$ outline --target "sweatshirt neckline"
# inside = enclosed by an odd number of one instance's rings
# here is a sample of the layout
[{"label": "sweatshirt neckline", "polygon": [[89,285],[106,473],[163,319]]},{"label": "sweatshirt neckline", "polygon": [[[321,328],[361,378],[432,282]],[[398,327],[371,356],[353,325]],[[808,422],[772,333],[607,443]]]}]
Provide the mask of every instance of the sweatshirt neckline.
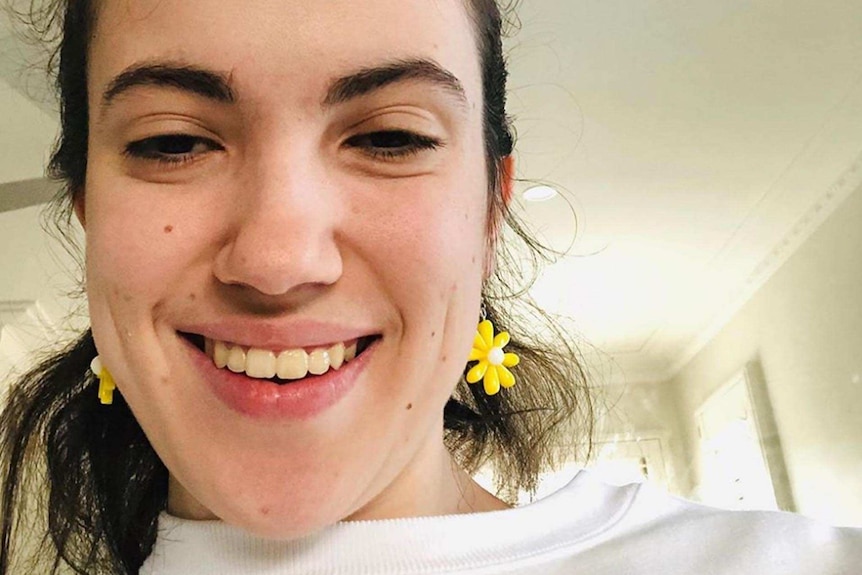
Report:
[{"label": "sweatshirt neckline", "polygon": [[621,488],[604,485],[582,469],[564,488],[536,502],[506,510],[457,515],[340,522],[311,535],[292,541],[277,541],[261,538],[220,520],[187,520],[162,512],[159,517],[158,539],[151,554],[140,574],[187,575],[200,571],[217,575],[241,572],[277,575],[292,573],[435,573],[511,563],[565,546],[575,545],[588,539],[618,521],[628,510],[638,489],[637,484]]}]

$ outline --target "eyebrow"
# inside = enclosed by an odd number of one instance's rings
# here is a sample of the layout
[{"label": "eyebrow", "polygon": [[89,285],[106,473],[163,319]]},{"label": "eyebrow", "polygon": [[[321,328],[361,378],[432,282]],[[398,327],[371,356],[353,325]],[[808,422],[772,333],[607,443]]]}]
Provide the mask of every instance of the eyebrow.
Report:
[{"label": "eyebrow", "polygon": [[411,59],[409,60],[398,60],[378,66],[363,69],[334,81],[329,88],[323,102],[324,108],[340,104],[383,88],[392,84],[413,80],[425,82],[437,87],[454,96],[462,106],[467,104],[466,92],[456,76],[432,60],[426,59]]},{"label": "eyebrow", "polygon": [[176,88],[217,102],[230,104],[236,101],[236,96],[231,86],[231,78],[216,72],[185,64],[172,62],[159,62],[135,64],[126,69],[111,81],[102,96],[101,105],[103,113],[117,97],[133,88],[143,86],[152,86]]},{"label": "eyebrow", "polygon": [[[232,86],[231,77],[222,73],[179,62],[152,62],[132,65],[110,81],[102,96],[101,107],[103,114],[119,96],[133,88],[143,86],[153,86],[175,88],[220,103],[231,104],[237,101],[237,96]],[[425,82],[442,89],[456,98],[459,104],[467,105],[467,97],[463,86],[456,76],[435,62],[428,59],[397,60],[363,69],[332,81],[322,102],[323,107],[331,107],[371,93],[393,84],[414,80]]]}]

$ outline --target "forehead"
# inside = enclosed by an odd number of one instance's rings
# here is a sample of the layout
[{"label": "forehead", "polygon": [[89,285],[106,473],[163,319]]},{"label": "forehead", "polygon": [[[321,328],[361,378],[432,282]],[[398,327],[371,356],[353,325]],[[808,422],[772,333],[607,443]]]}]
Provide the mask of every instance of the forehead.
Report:
[{"label": "forehead", "polygon": [[333,77],[343,72],[385,61],[421,58],[431,59],[454,74],[463,84],[469,101],[474,105],[481,100],[481,79],[478,50],[472,25],[464,0],[233,0],[112,0],[100,4],[90,58],[90,78],[97,88],[135,63],[163,60],[179,60],[225,72],[242,91],[243,97],[280,90],[282,94],[311,97]]}]

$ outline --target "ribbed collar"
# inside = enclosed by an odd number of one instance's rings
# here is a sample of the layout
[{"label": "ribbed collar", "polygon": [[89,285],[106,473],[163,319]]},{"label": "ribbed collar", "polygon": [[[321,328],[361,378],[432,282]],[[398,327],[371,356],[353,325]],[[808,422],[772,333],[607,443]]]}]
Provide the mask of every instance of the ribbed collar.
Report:
[{"label": "ribbed collar", "polygon": [[560,549],[581,545],[620,519],[628,509],[637,491],[637,485],[618,489],[601,483],[581,470],[566,487],[539,501],[513,509],[473,514],[337,523],[309,537],[285,542],[262,539],[219,520],[199,521],[181,519],[163,512],[160,516],[158,537],[153,552],[140,571],[140,575],[233,575],[246,573],[268,575],[309,574],[419,574],[487,569],[493,572],[493,565],[508,564]]}]

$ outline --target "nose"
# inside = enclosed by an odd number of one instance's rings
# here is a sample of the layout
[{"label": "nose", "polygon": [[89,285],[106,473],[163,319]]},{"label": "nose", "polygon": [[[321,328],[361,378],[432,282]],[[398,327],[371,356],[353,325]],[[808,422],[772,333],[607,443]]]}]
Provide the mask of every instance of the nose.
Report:
[{"label": "nose", "polygon": [[336,241],[343,203],[335,186],[320,163],[306,158],[302,161],[292,161],[282,157],[269,160],[262,158],[249,167],[237,188],[231,191],[232,199],[228,203],[234,215],[228,218],[230,233],[217,254],[214,269],[215,276],[223,284],[244,286],[261,294],[275,296],[313,286],[332,285],[342,275],[342,258]]}]

